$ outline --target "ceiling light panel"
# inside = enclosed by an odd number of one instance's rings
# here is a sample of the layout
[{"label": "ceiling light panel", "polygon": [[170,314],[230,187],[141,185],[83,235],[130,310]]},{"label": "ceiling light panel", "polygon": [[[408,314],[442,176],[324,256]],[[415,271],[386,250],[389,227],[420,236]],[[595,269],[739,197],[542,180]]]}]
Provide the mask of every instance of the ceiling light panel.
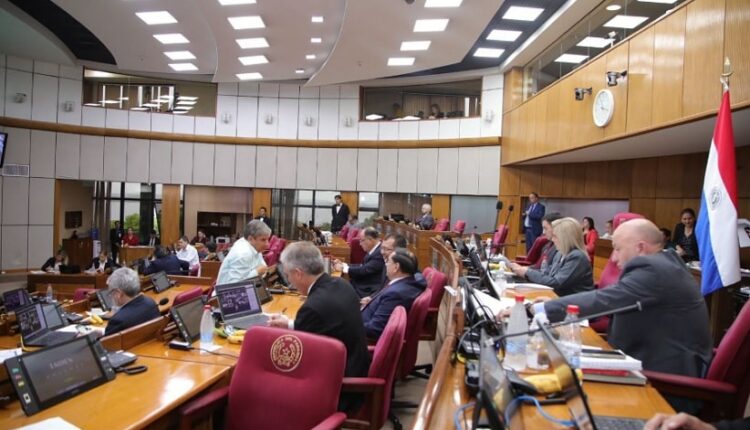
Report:
[{"label": "ceiling light panel", "polygon": [[588,36],[590,37],[586,37],[577,44],[577,46],[582,47],[599,48],[599,49],[610,46],[614,40],[606,38],[594,37]]},{"label": "ceiling light panel", "polygon": [[479,47],[473,54],[475,57],[494,58],[498,58],[504,53],[505,49],[487,48],[483,48]]},{"label": "ceiling light panel", "polygon": [[314,23],[323,23],[324,21],[324,17],[320,16],[312,16],[311,18],[311,22]]},{"label": "ceiling light panel", "polygon": [[316,59],[316,55],[312,54],[308,54],[304,57],[308,60],[312,60]]},{"label": "ceiling light panel", "polygon": [[616,4],[611,4],[606,7],[606,10],[611,11],[617,11],[621,9],[622,8],[620,5]]},{"label": "ceiling light panel", "polygon": [[424,8],[440,8],[455,7],[459,7],[463,0],[426,0]]},{"label": "ceiling light panel", "polygon": [[262,79],[262,75],[260,73],[256,72],[252,72],[248,73],[242,73],[236,74],[237,78],[241,80],[258,80]]},{"label": "ceiling light panel", "polygon": [[611,19],[602,26],[606,27],[613,28],[634,29],[643,23],[648,20],[648,17],[625,15],[617,15]]},{"label": "ceiling light panel", "polygon": [[561,63],[578,64],[590,57],[586,55],[568,54],[563,54],[554,61]]},{"label": "ceiling light panel", "polygon": [[503,16],[503,19],[513,20],[528,21],[535,21],[544,10],[545,9],[539,8],[527,7],[515,6],[511,6],[506,12]]},{"label": "ceiling light panel", "polygon": [[415,58],[413,57],[390,57],[387,62],[388,66],[410,66],[414,64]]},{"label": "ceiling light panel", "polygon": [[177,23],[177,21],[169,12],[165,11],[156,11],[152,12],[137,12],[136,15],[137,16],[148,25],[157,25]]},{"label": "ceiling light panel", "polygon": [[169,51],[163,53],[169,58],[174,61],[183,60],[189,60],[197,58],[189,51]]},{"label": "ceiling light panel", "polygon": [[420,19],[416,20],[413,31],[416,32],[435,32],[444,31],[448,25],[449,19]]},{"label": "ceiling light panel", "polygon": [[265,28],[265,24],[260,16],[254,15],[256,16],[247,16],[231,17],[227,18],[230,24],[235,30],[252,29]]},{"label": "ceiling light panel", "polygon": [[651,3],[668,4],[673,4],[677,2],[677,0],[636,0],[639,2]]},{"label": "ceiling light panel", "polygon": [[297,74],[304,74],[305,70],[300,68],[301,69],[296,69],[295,72]]},{"label": "ceiling light panel", "polygon": [[429,49],[431,41],[405,41],[401,43],[400,51],[421,51]]},{"label": "ceiling light panel", "polygon": [[243,49],[248,49],[263,48],[270,47],[265,37],[257,37],[255,38],[248,38],[236,39],[237,44]]},{"label": "ceiling light panel", "polygon": [[246,66],[250,65],[263,64],[268,63],[268,61],[265,55],[254,55],[256,56],[251,56],[239,57],[238,59],[242,64]]},{"label": "ceiling light panel", "polygon": [[310,42],[314,44],[318,44],[322,43],[322,39],[319,37],[314,37],[310,39]]},{"label": "ceiling light panel", "polygon": [[219,3],[224,6],[240,5],[251,4],[255,4],[257,0],[218,0]]},{"label": "ceiling light panel", "polygon": [[503,30],[495,29],[487,36],[487,40],[499,41],[510,42],[514,42],[522,33],[521,31]]},{"label": "ceiling light panel", "polygon": [[189,40],[179,33],[171,33],[169,34],[155,34],[154,36],[157,40],[163,44],[178,44],[189,43]]},{"label": "ceiling light panel", "polygon": [[198,70],[197,66],[191,63],[170,63],[169,65],[173,70],[178,71],[193,71]]}]

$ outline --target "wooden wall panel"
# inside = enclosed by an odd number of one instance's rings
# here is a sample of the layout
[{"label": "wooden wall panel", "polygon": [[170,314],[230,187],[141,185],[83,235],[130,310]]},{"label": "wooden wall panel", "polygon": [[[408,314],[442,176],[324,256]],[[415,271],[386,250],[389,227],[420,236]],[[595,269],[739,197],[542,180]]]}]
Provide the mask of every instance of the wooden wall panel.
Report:
[{"label": "wooden wall panel", "polygon": [[518,195],[520,192],[520,169],[516,167],[509,167],[500,167],[500,195]]},{"label": "wooden wall panel", "polygon": [[[683,197],[682,184],[683,186],[683,176],[685,173],[685,157],[674,156],[672,157],[663,157],[658,159],[656,183],[656,190],[655,197],[660,198],[679,198]],[[691,172],[691,174],[701,174],[698,172]]]},{"label": "wooden wall panel", "polygon": [[665,199],[655,199],[655,206],[654,215],[651,220],[659,227],[665,227],[672,230],[680,218],[680,213],[683,208],[683,203],[682,199],[674,199],[669,198]]},{"label": "wooden wall panel", "polygon": [[656,200],[653,198],[630,198],[629,209],[631,212],[640,214],[649,219],[654,219],[655,211],[655,204]]},{"label": "wooden wall panel", "polygon": [[645,158],[632,160],[631,189],[631,195],[635,198],[653,198],[656,194],[656,176],[658,164],[658,159],[654,158]]},{"label": "wooden wall panel", "polygon": [[[596,59],[584,66],[582,70],[574,74],[577,87],[592,87],[592,96],[586,95],[583,101],[577,101],[574,105],[571,121],[573,126],[571,138],[571,143],[577,147],[593,142],[598,141],[604,138],[604,129],[595,126],[593,122],[592,111],[594,97],[598,91],[606,87],[605,78],[607,65],[605,56]],[[624,106],[617,101],[618,106]]]},{"label": "wooden wall panel", "polygon": [[575,163],[573,164],[564,164],[564,171],[563,195],[572,198],[585,197],[585,176],[586,172],[584,163]]},{"label": "wooden wall panel", "polygon": [[259,212],[260,207],[266,207],[269,213],[269,216],[273,217],[275,215],[271,213],[272,201],[272,189],[258,188],[254,188],[252,194],[252,212],[253,216],[257,216]]},{"label": "wooden wall panel", "polygon": [[[707,153],[699,153],[697,154],[690,154],[683,156],[679,156],[684,158],[685,162],[684,167],[682,190],[682,197],[686,198],[690,198],[701,195],[705,170],[707,162]],[[695,208],[697,212],[698,207]]]},{"label": "wooden wall panel", "polygon": [[687,12],[685,32],[684,71],[683,100],[683,115],[687,116],[717,109],[721,94],[721,86],[716,81],[722,72],[723,56],[724,26],[725,0],[698,0],[687,5]]},{"label": "wooden wall panel", "polygon": [[651,126],[653,97],[654,40],[655,30],[652,26],[636,36],[630,41],[630,55],[629,59],[627,81],[628,97],[637,102],[627,104],[627,132],[640,130]]},{"label": "wooden wall panel", "polygon": [[564,80],[558,84],[559,88],[559,94],[557,100],[550,99],[548,103],[558,103],[559,107],[558,126],[557,125],[558,133],[555,137],[554,148],[555,152],[561,151],[572,146],[574,142],[572,139],[576,129],[576,125],[573,121],[573,111],[577,104],[583,103],[575,100],[574,95],[574,91],[576,84],[573,79],[564,79]]},{"label": "wooden wall panel", "polygon": [[545,140],[543,145],[540,149],[540,153],[551,153],[555,151],[560,137],[560,112],[561,108],[559,104],[561,87],[556,85],[540,95],[544,97],[544,104],[547,110],[546,115],[546,123],[541,125],[545,128]]},{"label": "wooden wall panel", "polygon": [[628,198],[630,195],[630,183],[627,179],[631,177],[631,164],[630,160],[622,160],[618,161],[589,163],[585,163],[585,183],[584,190],[586,198]]},{"label": "wooden wall panel", "polygon": [[546,95],[542,95],[542,97],[535,98],[536,102],[533,111],[535,114],[533,123],[531,127],[534,131],[534,141],[532,152],[534,154],[544,153],[546,146],[546,125],[548,120],[547,117],[547,111],[546,107],[547,99]]},{"label": "wooden wall panel", "polygon": [[558,164],[554,165],[546,165],[542,166],[541,177],[541,183],[539,191],[540,195],[549,196],[558,196],[563,194],[564,170],[563,165]]},{"label": "wooden wall panel", "polygon": [[161,240],[162,244],[171,244],[176,242],[181,235],[180,228],[180,186],[172,184],[164,184],[162,188],[162,201],[161,224]]},{"label": "wooden wall panel", "polygon": [[358,214],[359,193],[355,192],[341,192],[342,200],[350,209],[350,213],[354,214]]},{"label": "wooden wall panel", "polygon": [[734,73],[731,83],[731,95],[733,103],[750,101],[750,79],[740,78],[750,76],[750,47],[747,45],[750,40],[750,6],[747,0],[726,0],[725,49],[724,55],[730,59]]},{"label": "wooden wall panel", "polygon": [[682,116],[684,53],[686,17],[686,8],[682,7],[654,26],[654,43],[653,88],[659,93],[659,97],[655,98],[652,103],[652,126],[675,120]]},{"label": "wooden wall panel", "polygon": [[[736,160],[738,167],[737,175],[738,181],[738,196],[740,199],[745,198],[750,198],[750,175],[750,148],[746,147],[738,149],[736,153]],[[748,215],[750,215],[750,213],[744,212]]]},{"label": "wooden wall panel", "polygon": [[532,192],[537,192],[538,194],[541,187],[541,166],[529,166],[520,171],[519,187],[520,195],[527,195]]},{"label": "wooden wall panel", "polygon": [[504,112],[519,106],[523,100],[522,88],[523,90],[523,69],[520,67],[516,67],[505,73],[504,78],[503,101],[503,110]]},{"label": "wooden wall panel", "polygon": [[[504,124],[503,133],[502,152],[501,156],[502,160],[502,164],[504,164],[518,160],[520,158],[518,154],[521,147],[518,130],[523,126],[520,122],[520,116],[521,108],[512,111],[504,115]],[[505,118],[509,118],[506,124]]]},{"label": "wooden wall panel", "polygon": [[442,218],[446,218],[450,220],[450,195],[442,195],[432,194],[432,215],[436,221]]},{"label": "wooden wall panel", "polygon": [[[614,96],[616,107],[611,121],[604,129],[604,136],[608,137],[621,134],[626,131],[626,126],[629,94],[630,80],[621,80],[618,85],[609,88]],[[627,69],[630,75],[628,63],[629,59],[630,42],[620,45],[606,55],[606,69],[604,73],[598,77],[600,81],[606,82],[606,71],[615,71],[620,72]],[[605,83],[602,88],[608,88]]]}]

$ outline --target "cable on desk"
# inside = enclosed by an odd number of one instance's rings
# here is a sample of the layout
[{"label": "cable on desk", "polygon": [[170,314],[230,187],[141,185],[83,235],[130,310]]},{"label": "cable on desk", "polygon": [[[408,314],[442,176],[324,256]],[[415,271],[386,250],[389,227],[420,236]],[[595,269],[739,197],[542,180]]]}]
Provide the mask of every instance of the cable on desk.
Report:
[{"label": "cable on desk", "polygon": [[204,348],[196,347],[192,347],[191,345],[190,349],[193,350],[197,350],[220,356],[224,356],[233,358],[237,359],[240,357],[237,355],[227,353],[223,353],[212,351]]},{"label": "cable on desk", "polygon": [[523,395],[515,398],[510,402],[505,412],[505,422],[510,424],[510,419],[517,408],[519,403],[526,402],[533,403],[544,418],[552,422],[568,427],[574,427],[576,423],[571,420],[561,420],[546,413],[536,398],[531,396]]},{"label": "cable on desk", "polygon": [[463,405],[462,405],[458,408],[454,414],[454,423],[456,430],[460,430],[462,429],[461,424],[459,421],[459,414],[463,414],[464,418],[464,422],[466,425],[465,412],[466,410],[470,408],[475,406],[475,402],[469,402]]}]

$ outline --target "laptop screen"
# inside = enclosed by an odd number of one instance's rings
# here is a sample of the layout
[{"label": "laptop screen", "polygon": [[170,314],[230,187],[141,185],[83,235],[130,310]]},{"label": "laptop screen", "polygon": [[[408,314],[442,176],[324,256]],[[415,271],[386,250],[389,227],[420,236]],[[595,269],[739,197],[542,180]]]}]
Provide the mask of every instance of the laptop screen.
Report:
[{"label": "laptop screen", "polygon": [[[505,423],[503,414],[514,397],[509,380],[497,357],[497,351],[492,340],[483,329],[481,334],[480,359],[480,373],[479,377],[480,385],[480,394],[482,406],[487,413],[487,417],[490,423],[491,428],[496,429],[502,429],[510,426],[509,423]],[[516,407],[516,411],[520,410]]]},{"label": "laptop screen", "polygon": [[62,318],[57,305],[55,304],[44,304],[42,306],[47,327],[53,330],[60,327],[66,325]]},{"label": "laptop screen", "polygon": [[22,337],[27,338],[34,336],[47,328],[44,312],[41,304],[37,303],[17,310],[16,315]]},{"label": "laptop screen", "polygon": [[165,271],[160,272],[154,273],[151,277],[152,284],[153,284],[157,293],[160,293],[169,289],[171,285]]},{"label": "laptop screen", "polygon": [[256,284],[260,283],[260,278],[252,278],[244,281],[231,284],[217,285],[215,288],[222,315],[225,320],[263,312],[257,296],[256,288]]},{"label": "laptop screen", "polygon": [[26,305],[32,302],[31,301],[28,291],[22,288],[9,291],[3,292],[3,301],[5,306],[6,312],[14,311],[14,310]]},{"label": "laptop screen", "polygon": [[113,305],[111,297],[107,289],[96,289],[96,295],[98,300],[101,306],[104,311],[108,311],[112,309]]},{"label": "laptop screen", "polygon": [[177,325],[181,335],[185,341],[190,342],[197,340],[200,336],[200,324],[203,313],[204,306],[202,298],[199,296],[189,301],[173,307],[170,310],[173,319]]}]

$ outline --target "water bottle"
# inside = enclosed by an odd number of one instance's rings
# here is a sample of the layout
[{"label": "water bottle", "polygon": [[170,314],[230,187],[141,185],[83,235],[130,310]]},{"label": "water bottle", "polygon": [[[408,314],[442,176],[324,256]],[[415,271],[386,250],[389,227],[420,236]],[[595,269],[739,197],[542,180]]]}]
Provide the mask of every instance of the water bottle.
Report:
[{"label": "water bottle", "polygon": [[[504,363],[516,371],[524,370],[526,363],[526,348],[528,335],[514,336],[506,338],[506,351]],[[515,304],[512,308],[507,330],[509,334],[524,332],[528,330],[526,310],[524,304],[525,297],[518,294],[515,298]]]},{"label": "water bottle", "polygon": [[559,328],[561,346],[567,360],[573,368],[580,368],[581,340],[581,334],[579,322],[573,323],[568,322],[579,318],[579,307],[576,305],[568,305],[566,317],[564,321],[564,325]]},{"label": "water bottle", "polygon": [[470,249],[477,249],[477,244],[474,235],[471,235],[470,239],[469,244]]},{"label": "water bottle", "polygon": [[209,347],[213,345],[213,340],[214,322],[212,314],[212,310],[210,305],[206,305],[204,309],[200,324],[200,347],[203,348]]},{"label": "water bottle", "polygon": [[[544,340],[541,332],[536,332],[529,338],[526,350],[526,365],[528,369],[537,370],[537,371],[546,370],[549,366],[549,358]],[[533,330],[538,328],[536,321],[532,321],[531,328]]]},{"label": "water bottle", "polygon": [[331,260],[329,252],[328,253],[327,249],[324,255],[324,270],[326,274],[330,274],[331,272]]},{"label": "water bottle", "polygon": [[53,303],[54,301],[54,292],[51,284],[49,284],[47,285],[46,294],[46,299],[47,303]]}]

